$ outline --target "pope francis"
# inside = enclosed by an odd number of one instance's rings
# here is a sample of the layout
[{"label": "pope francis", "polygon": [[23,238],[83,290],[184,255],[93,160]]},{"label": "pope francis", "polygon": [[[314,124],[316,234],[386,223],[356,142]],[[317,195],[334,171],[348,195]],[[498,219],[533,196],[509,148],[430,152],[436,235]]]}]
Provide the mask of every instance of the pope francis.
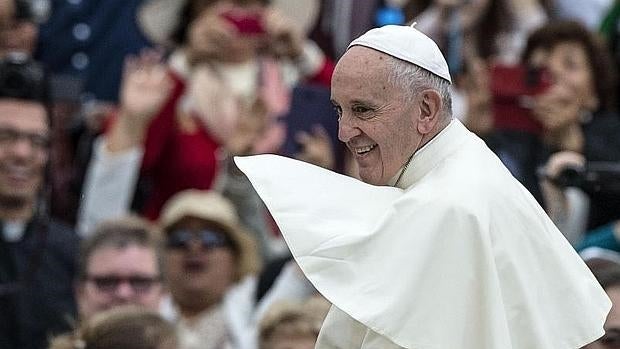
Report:
[{"label": "pope francis", "polygon": [[294,256],[306,276],[333,305],[323,325],[316,347],[346,349],[578,349],[602,336],[604,322],[611,305],[597,281],[527,190],[514,178],[483,142],[452,117],[449,87],[451,80],[446,62],[434,41],[411,26],[387,26],[371,30],[353,41],[337,65],[332,82],[332,101],[339,114],[339,139],[345,143],[358,164],[361,181],[291,159],[270,155],[236,158],[237,165],[247,175],[278,223]]}]

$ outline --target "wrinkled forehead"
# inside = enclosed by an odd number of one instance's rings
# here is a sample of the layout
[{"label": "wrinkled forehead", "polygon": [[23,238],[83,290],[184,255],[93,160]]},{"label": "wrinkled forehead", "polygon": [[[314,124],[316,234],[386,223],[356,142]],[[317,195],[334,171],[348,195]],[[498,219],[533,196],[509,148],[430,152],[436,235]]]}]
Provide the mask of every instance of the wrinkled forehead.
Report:
[{"label": "wrinkled forehead", "polygon": [[[135,241],[130,241],[123,244],[119,244],[112,242],[99,246],[91,252],[86,261],[86,268],[88,272],[104,269],[113,269],[117,266],[141,268],[139,267],[157,267],[157,252],[154,246],[147,246]],[[132,261],[131,266],[125,264],[127,260]]]},{"label": "wrinkled forehead", "polygon": [[387,98],[386,94],[392,95],[399,94],[395,86],[389,83],[390,69],[390,61],[395,59],[384,53],[368,48],[360,46],[354,46],[347,51],[340,60],[337,65],[332,78],[332,99],[341,103],[351,98],[368,100],[383,99]]},{"label": "wrinkled forehead", "polygon": [[32,131],[43,132],[48,131],[49,127],[46,108],[40,103],[31,101],[12,99],[0,99],[0,126],[17,128],[26,131]]},{"label": "wrinkled forehead", "polygon": [[332,79],[332,89],[351,88],[351,84],[356,84],[356,88],[379,83],[387,81],[388,73],[388,62],[391,57],[381,52],[361,46],[355,46],[348,50],[337,63]]},{"label": "wrinkled forehead", "polygon": [[388,62],[394,58],[382,52],[362,46],[353,46],[345,52],[345,53],[337,63],[334,74],[341,73],[352,73],[358,75],[379,74],[383,74],[387,72]]}]

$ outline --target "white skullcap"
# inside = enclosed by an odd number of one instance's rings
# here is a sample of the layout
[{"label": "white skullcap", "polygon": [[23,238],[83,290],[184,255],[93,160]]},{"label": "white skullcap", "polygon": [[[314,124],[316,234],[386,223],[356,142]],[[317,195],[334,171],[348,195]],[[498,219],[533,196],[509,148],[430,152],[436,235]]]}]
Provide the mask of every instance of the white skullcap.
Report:
[{"label": "white skullcap", "polygon": [[451,79],[447,63],[437,44],[430,38],[412,26],[416,23],[410,26],[390,25],[372,29],[350,43],[348,49],[354,46],[362,46],[374,49],[394,57],[414,64],[438,76],[443,78],[451,83]]}]

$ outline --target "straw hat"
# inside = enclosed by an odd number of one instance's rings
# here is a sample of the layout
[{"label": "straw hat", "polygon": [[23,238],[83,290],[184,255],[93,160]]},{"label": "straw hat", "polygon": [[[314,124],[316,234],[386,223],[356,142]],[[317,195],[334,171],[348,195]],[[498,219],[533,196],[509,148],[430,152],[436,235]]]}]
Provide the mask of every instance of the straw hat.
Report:
[{"label": "straw hat", "polygon": [[[142,5],[138,12],[138,23],[146,37],[156,44],[168,44],[170,36],[178,24],[181,11],[187,0],[149,0]],[[304,33],[308,33],[314,26],[318,19],[320,7],[320,0],[272,0],[271,5],[287,15],[294,23],[298,24]]]},{"label": "straw hat", "polygon": [[165,231],[183,218],[188,217],[198,218],[215,224],[222,227],[228,235],[239,251],[236,280],[240,280],[244,276],[258,272],[260,268],[260,260],[258,256],[257,244],[254,238],[247,233],[240,223],[235,209],[231,202],[218,193],[213,191],[205,191],[190,189],[178,193],[168,200],[162,209],[162,213],[159,222],[163,230]]}]

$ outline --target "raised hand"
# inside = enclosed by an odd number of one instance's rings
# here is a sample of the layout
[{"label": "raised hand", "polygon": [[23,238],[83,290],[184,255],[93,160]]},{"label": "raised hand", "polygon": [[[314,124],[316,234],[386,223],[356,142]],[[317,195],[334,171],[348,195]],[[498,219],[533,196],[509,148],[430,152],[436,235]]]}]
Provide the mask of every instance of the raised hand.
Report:
[{"label": "raised hand", "polygon": [[150,50],[142,52],[139,57],[127,57],[125,64],[121,89],[119,111],[117,119],[106,136],[107,150],[113,152],[119,152],[142,144],[145,131],[152,119],[161,108],[169,96],[172,86],[172,82],[165,67],[161,62],[161,53]]},{"label": "raised hand", "polygon": [[286,57],[294,59],[300,56],[303,50],[304,38],[303,34],[295,23],[283,13],[274,8],[268,8],[264,14],[264,19],[265,27],[270,38],[270,44],[271,52],[277,57]]},{"label": "raised hand", "polygon": [[161,53],[153,50],[145,50],[138,56],[131,56],[126,59],[124,68],[120,99],[120,117],[130,118],[133,125],[147,126],[151,119],[161,108],[164,102],[168,99],[172,86],[172,82],[167,72],[167,68],[161,61]]}]

